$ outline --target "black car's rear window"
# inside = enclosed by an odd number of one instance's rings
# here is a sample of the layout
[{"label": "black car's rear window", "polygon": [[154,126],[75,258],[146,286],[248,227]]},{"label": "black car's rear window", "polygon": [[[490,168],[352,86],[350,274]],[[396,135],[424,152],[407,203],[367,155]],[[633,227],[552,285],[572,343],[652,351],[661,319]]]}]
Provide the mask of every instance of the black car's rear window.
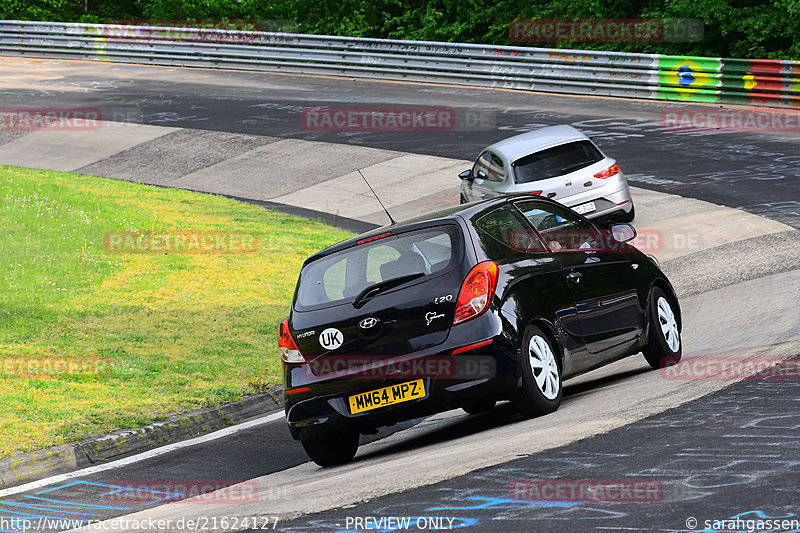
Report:
[{"label": "black car's rear window", "polygon": [[513,164],[516,183],[527,183],[563,175],[580,169],[601,161],[604,157],[600,151],[588,140],[583,140],[568,143],[534,153],[517,160]]},{"label": "black car's rear window", "polygon": [[369,286],[408,275],[421,273],[420,279],[449,270],[461,257],[460,230],[453,224],[422,229],[390,236],[348,248],[308,264],[301,271],[294,307],[298,310],[322,307],[332,304],[339,304],[353,299]]}]

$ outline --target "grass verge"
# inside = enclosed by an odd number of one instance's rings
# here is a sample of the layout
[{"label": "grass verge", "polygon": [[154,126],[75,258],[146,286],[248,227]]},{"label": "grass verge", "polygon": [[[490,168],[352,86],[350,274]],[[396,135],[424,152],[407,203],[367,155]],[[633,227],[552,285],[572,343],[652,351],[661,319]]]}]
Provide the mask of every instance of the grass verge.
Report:
[{"label": "grass verge", "polygon": [[[133,427],[163,419],[174,413],[236,400],[281,381],[277,349],[277,324],[287,315],[296,278],[302,261],[311,253],[351,235],[330,226],[216,196],[67,173],[0,167],[0,404],[0,457],[71,441],[115,429]],[[155,249],[139,249],[155,244]]]}]

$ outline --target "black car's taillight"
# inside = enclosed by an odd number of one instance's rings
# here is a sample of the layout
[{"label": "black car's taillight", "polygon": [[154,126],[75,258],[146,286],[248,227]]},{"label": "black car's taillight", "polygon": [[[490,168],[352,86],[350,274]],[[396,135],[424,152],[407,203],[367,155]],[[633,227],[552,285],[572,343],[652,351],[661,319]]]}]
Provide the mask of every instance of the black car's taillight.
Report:
[{"label": "black car's taillight", "polygon": [[471,269],[462,285],[458,296],[453,323],[455,325],[479,316],[488,308],[497,285],[498,267],[494,261],[486,261],[476,265]]},{"label": "black car's taillight", "polygon": [[279,344],[281,359],[286,363],[305,363],[306,361],[303,355],[297,346],[294,339],[291,334],[288,324],[288,317],[279,325]]}]

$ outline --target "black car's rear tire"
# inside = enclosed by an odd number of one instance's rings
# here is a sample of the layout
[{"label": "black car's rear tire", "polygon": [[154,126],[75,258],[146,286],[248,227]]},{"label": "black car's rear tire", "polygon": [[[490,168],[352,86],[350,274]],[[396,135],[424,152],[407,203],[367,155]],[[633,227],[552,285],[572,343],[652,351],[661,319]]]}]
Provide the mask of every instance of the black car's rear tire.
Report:
[{"label": "black car's rear tire", "polygon": [[648,312],[649,326],[648,341],[642,352],[647,362],[652,368],[657,369],[677,363],[680,359],[682,354],[682,343],[680,333],[680,326],[673,310],[673,302],[660,287],[652,287]]},{"label": "black car's rear tire", "polygon": [[521,357],[522,386],[514,399],[514,405],[524,416],[529,418],[551,413],[557,410],[561,402],[562,394],[561,362],[558,352],[546,334],[539,328],[535,326],[529,326],[525,331],[522,344]]},{"label": "black car's rear tire", "polygon": [[491,410],[496,406],[496,401],[492,399],[484,399],[482,400],[478,400],[462,405],[462,409],[468,414],[477,414],[486,412]]},{"label": "black car's rear tire", "polygon": [[346,463],[352,460],[356,453],[359,445],[359,432],[339,432],[310,438],[301,440],[302,445],[310,459],[320,466],[325,467],[334,466]]}]

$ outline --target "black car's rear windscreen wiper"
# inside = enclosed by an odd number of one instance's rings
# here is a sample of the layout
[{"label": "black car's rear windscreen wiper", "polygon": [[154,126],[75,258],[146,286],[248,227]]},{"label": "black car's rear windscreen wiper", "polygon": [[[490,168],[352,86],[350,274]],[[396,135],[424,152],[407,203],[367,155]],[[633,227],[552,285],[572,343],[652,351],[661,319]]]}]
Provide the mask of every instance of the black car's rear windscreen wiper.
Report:
[{"label": "black car's rear windscreen wiper", "polygon": [[425,272],[419,272],[383,281],[369,286],[360,292],[353,301],[352,304],[355,308],[359,308],[365,304],[370,299],[376,296],[383,291],[413,280],[425,275]]}]

